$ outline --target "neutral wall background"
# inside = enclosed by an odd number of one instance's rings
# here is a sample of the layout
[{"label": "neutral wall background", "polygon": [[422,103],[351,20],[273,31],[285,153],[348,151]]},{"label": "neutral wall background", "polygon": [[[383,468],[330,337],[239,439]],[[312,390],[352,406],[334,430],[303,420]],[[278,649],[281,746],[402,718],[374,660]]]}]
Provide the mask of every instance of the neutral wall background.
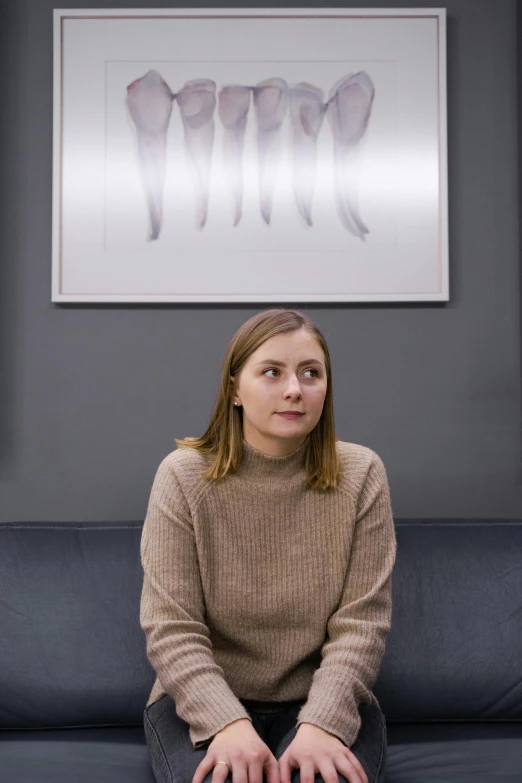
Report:
[{"label": "neutral wall background", "polygon": [[[0,0],[0,84],[2,97],[0,171],[0,521],[112,521],[143,518],[154,474],[161,459],[175,447],[174,437],[203,434],[212,410],[222,357],[235,329],[253,314],[273,304],[239,305],[52,305],[51,300],[52,64],[52,2],[45,0]],[[517,93],[517,13],[515,0],[452,0],[448,3],[448,130],[450,229],[450,303],[406,304],[284,304],[308,312],[324,332],[332,353],[337,434],[341,439],[365,444],[379,453],[387,468],[395,517],[513,517],[522,515],[520,309],[518,224]],[[174,7],[160,0],[142,3],[84,0],[64,3],[57,7]],[[351,4],[330,2],[329,7],[431,7],[432,2],[360,2]],[[317,3],[287,3],[279,7],[315,7]],[[253,5],[239,2],[226,7]]]}]

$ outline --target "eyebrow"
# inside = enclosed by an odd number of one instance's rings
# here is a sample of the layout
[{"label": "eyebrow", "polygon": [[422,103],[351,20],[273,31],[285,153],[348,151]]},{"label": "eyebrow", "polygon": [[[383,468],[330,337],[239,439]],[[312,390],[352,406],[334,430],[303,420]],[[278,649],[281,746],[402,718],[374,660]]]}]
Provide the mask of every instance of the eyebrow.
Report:
[{"label": "eyebrow", "polygon": [[[285,363],[277,360],[266,359],[256,364],[258,365],[269,364],[281,367],[286,367]],[[322,366],[322,362],[316,359],[310,359],[299,362],[298,367],[309,364],[314,364]]]}]

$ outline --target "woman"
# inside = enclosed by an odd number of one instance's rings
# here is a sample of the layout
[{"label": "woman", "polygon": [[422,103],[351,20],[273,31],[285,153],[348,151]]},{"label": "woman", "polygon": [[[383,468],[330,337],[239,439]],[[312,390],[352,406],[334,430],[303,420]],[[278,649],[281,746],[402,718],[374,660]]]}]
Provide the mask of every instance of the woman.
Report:
[{"label": "woman", "polygon": [[314,783],[316,774],[327,783],[384,783],[386,762],[386,722],[371,688],[377,676],[391,622],[391,577],[397,551],[387,474],[379,456],[368,447],[338,440],[335,436],[330,358],[326,342],[318,327],[300,311],[278,308],[260,312],[241,326],[232,339],[223,362],[220,389],[209,427],[201,438],[185,438],[160,464],[153,484],[141,540],[141,554],[144,576],[139,618],[146,637],[147,655],[157,676],[144,712],[144,727],[154,774],[159,783],[264,783]]}]

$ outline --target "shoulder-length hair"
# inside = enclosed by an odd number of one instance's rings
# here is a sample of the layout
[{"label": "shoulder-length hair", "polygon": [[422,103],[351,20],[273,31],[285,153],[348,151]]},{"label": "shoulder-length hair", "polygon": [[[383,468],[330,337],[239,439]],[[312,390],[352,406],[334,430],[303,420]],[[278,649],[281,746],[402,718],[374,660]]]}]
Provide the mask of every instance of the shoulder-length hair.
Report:
[{"label": "shoulder-length hair", "polygon": [[258,313],[245,322],[232,337],[223,360],[220,384],[209,426],[201,437],[189,437],[174,440],[179,448],[193,448],[201,453],[215,457],[204,474],[206,478],[218,480],[237,470],[241,463],[243,450],[243,409],[233,404],[233,384],[229,376],[237,377],[251,354],[271,337],[305,329],[316,338],[324,353],[327,382],[327,388],[321,416],[313,430],[309,433],[304,458],[306,472],[305,489],[328,490],[337,486],[340,476],[340,466],[336,446],[337,437],[335,433],[334,418],[331,362],[326,340],[316,324],[303,313],[292,309],[274,308]]}]

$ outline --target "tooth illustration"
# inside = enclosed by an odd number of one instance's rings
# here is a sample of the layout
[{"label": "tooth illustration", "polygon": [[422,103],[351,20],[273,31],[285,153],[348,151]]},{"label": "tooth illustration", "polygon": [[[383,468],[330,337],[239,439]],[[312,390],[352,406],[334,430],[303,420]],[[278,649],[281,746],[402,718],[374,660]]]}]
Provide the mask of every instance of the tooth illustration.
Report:
[{"label": "tooth illustration", "polygon": [[335,182],[337,210],[341,221],[349,232],[364,241],[365,235],[369,232],[360,215],[358,203],[358,174],[360,163],[360,154],[358,146],[366,130],[370,115],[375,91],[372,81],[366,72],[362,71],[344,77],[333,86],[329,94],[327,116],[332,130],[334,141]]},{"label": "tooth illustration", "polygon": [[148,240],[156,240],[161,230],[166,163],[166,151],[167,133],[172,107],[173,95],[168,85],[157,71],[149,70],[144,76],[135,80],[127,86],[126,105],[136,128],[140,169],[148,208],[149,224]]},{"label": "tooth illustration", "polygon": [[218,95],[218,111],[224,130],[223,155],[225,168],[232,190],[234,202],[234,216],[233,227],[237,226],[242,215],[243,181],[243,154],[246,124],[250,101],[250,87],[238,85],[227,85],[221,89]]},{"label": "tooth illustration", "polygon": [[272,199],[274,186],[280,155],[280,132],[287,106],[287,83],[281,78],[270,78],[259,83],[253,88],[254,100],[257,122],[257,134],[259,169],[260,203],[262,216],[266,223],[270,225],[272,206]]},{"label": "tooth illustration", "polygon": [[302,82],[289,89],[289,108],[293,131],[293,183],[295,199],[299,212],[309,226],[312,226],[311,209],[315,187],[317,160],[317,139],[324,117],[327,106],[323,104],[324,96],[322,90],[306,82]]},{"label": "tooth illustration", "polygon": [[203,228],[207,219],[210,169],[213,146],[215,126],[213,116],[216,104],[216,99],[215,95],[216,85],[214,81],[207,79],[196,79],[186,82],[181,90],[176,95],[183,123],[186,149],[191,160],[193,171],[193,177],[196,193],[196,224],[199,229]]}]

